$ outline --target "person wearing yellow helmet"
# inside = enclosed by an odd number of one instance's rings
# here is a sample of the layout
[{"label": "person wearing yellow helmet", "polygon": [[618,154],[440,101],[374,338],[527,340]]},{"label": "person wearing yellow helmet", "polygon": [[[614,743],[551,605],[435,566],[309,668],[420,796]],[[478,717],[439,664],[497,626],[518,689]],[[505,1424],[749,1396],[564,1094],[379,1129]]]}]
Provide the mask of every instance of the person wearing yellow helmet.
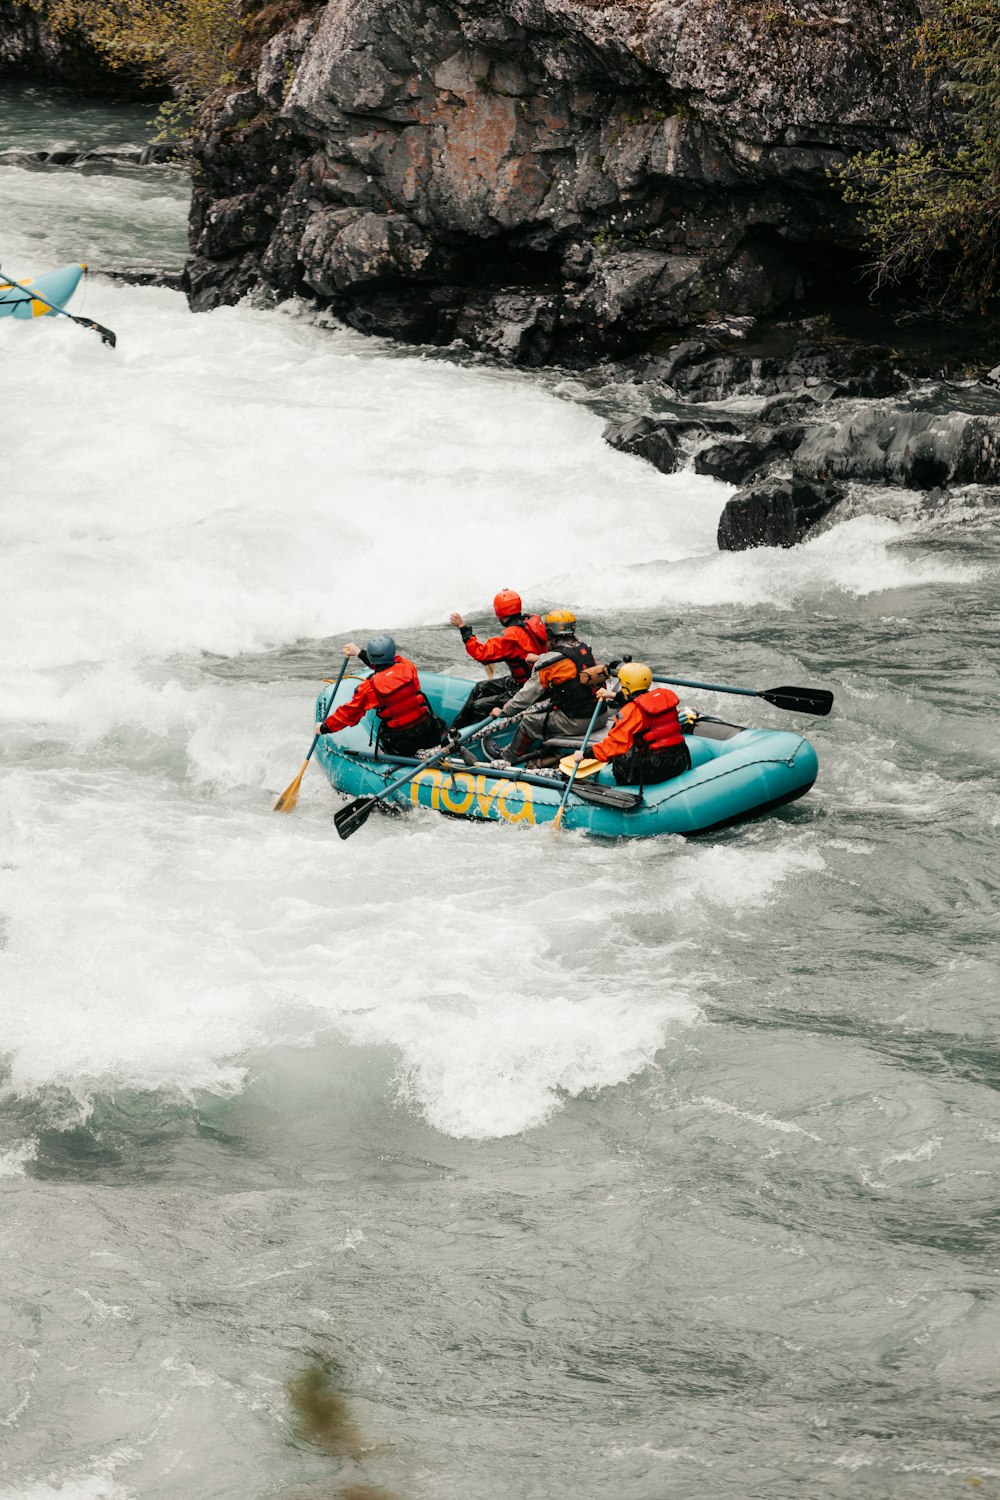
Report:
[{"label": "person wearing yellow helmet", "polygon": [[[525,712],[510,750],[510,759],[522,759],[535,744],[550,737],[577,738],[586,732],[601,688],[608,678],[608,668],[597,662],[590,646],[578,639],[576,617],[569,609],[555,609],[544,617],[548,648],[536,661],[528,681],[498,710],[505,715]],[[607,718],[607,709],[602,705],[596,724],[601,725]]]},{"label": "person wearing yellow helmet", "polygon": [[[678,715],[678,697],[670,688],[654,686],[651,669],[643,663],[629,661],[618,665],[617,677],[623,705],[612,727],[602,740],[588,747],[587,755],[601,762],[610,762],[617,784],[642,786],[666,781],[691,768],[691,760]],[[576,751],[576,759],[582,759],[581,751]]]}]

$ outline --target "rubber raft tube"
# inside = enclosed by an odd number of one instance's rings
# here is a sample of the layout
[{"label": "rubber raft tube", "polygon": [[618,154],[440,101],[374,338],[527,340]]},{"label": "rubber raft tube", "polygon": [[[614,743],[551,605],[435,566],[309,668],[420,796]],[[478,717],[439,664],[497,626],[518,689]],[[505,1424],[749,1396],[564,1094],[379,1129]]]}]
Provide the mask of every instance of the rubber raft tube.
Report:
[{"label": "rubber raft tube", "polygon": [[[562,826],[605,837],[651,837],[667,833],[694,837],[757,817],[805,795],[816,779],[818,763],[814,747],[798,733],[741,727],[704,718],[687,739],[692,769],[669,781],[642,787],[618,787],[609,766],[571,790]],[[457,757],[421,771],[388,799],[398,807],[416,806],[467,819],[535,825],[553,821],[566,784],[561,773],[506,771],[491,767],[481,741],[468,745],[478,764],[469,767]],[[379,724],[372,713],[354,727],[320,739],[315,755],[335,789],[350,798],[376,794],[416,760],[373,753]],[[431,707],[449,724],[464,705],[471,686],[469,680],[423,671],[420,680]],[[347,677],[331,701],[327,687],[317,696],[316,715],[318,721],[354,694],[358,679]],[[501,745],[513,737],[513,727],[495,737]]]},{"label": "rubber raft tube", "polygon": [[83,263],[74,263],[20,282],[0,282],[0,315],[26,319],[51,315],[55,316],[74,293],[86,268]]}]

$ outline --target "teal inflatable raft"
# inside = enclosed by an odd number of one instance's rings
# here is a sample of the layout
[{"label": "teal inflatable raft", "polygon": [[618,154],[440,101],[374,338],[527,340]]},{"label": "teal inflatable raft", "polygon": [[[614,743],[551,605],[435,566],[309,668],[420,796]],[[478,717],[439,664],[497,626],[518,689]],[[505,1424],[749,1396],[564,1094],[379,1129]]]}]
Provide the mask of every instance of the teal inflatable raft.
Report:
[{"label": "teal inflatable raft", "polygon": [[[705,834],[759,816],[803,796],[815,782],[819,763],[813,746],[797,732],[745,728],[702,717],[688,738],[692,769],[669,781],[641,788],[617,787],[609,767],[572,787],[562,826],[609,838]],[[567,780],[560,771],[532,772],[492,767],[480,740],[466,746],[477,762],[470,766],[457,756],[422,770],[389,799],[396,807],[417,806],[458,817],[533,825],[554,820]],[[376,794],[416,760],[374,753],[378,724],[374,714],[367,714],[358,725],[319,740],[315,755],[335,789],[351,798]],[[421,671],[421,683],[430,704],[446,723],[450,723],[463,707],[471,687],[470,680]],[[317,721],[353,695],[358,679],[345,678],[332,700],[327,687],[317,697]],[[511,727],[495,736],[500,745],[508,742],[515,731]]]},{"label": "teal inflatable raft", "polygon": [[13,282],[0,282],[0,317],[7,316],[26,319],[56,314],[74,293],[86,268],[83,263],[74,263],[23,281]]}]

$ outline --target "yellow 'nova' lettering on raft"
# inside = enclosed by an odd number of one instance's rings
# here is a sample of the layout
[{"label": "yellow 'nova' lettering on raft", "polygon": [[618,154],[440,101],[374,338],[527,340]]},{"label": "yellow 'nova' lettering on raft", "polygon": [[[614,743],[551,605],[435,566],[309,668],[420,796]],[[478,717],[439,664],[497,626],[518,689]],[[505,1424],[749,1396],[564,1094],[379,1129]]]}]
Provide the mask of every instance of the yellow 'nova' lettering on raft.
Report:
[{"label": "yellow 'nova' lettering on raft", "polygon": [[[421,804],[421,788],[430,788],[429,804],[433,809],[459,815],[473,814],[474,803],[480,816],[490,818],[491,810],[504,821],[534,824],[535,819],[530,785],[506,779],[492,780],[480,774],[474,776],[467,773],[446,773],[434,768],[427,768],[412,779],[410,792],[411,802],[416,805]],[[513,794],[520,799],[520,805],[512,807],[508,799]]]}]

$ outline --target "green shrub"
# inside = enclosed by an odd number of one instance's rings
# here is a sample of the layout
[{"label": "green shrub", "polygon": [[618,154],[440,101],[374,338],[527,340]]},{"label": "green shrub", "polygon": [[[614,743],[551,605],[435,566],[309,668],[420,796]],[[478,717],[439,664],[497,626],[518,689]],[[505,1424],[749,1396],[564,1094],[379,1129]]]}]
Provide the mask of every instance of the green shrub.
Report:
[{"label": "green shrub", "polygon": [[913,67],[923,69],[929,78],[945,69],[945,95],[953,111],[938,140],[926,145],[912,144],[897,153],[883,149],[854,156],[840,174],[846,201],[857,206],[875,256],[872,268],[878,285],[910,278],[940,303],[951,301],[980,307],[1000,290],[1000,7],[995,0],[940,0],[934,12],[914,33]]}]

